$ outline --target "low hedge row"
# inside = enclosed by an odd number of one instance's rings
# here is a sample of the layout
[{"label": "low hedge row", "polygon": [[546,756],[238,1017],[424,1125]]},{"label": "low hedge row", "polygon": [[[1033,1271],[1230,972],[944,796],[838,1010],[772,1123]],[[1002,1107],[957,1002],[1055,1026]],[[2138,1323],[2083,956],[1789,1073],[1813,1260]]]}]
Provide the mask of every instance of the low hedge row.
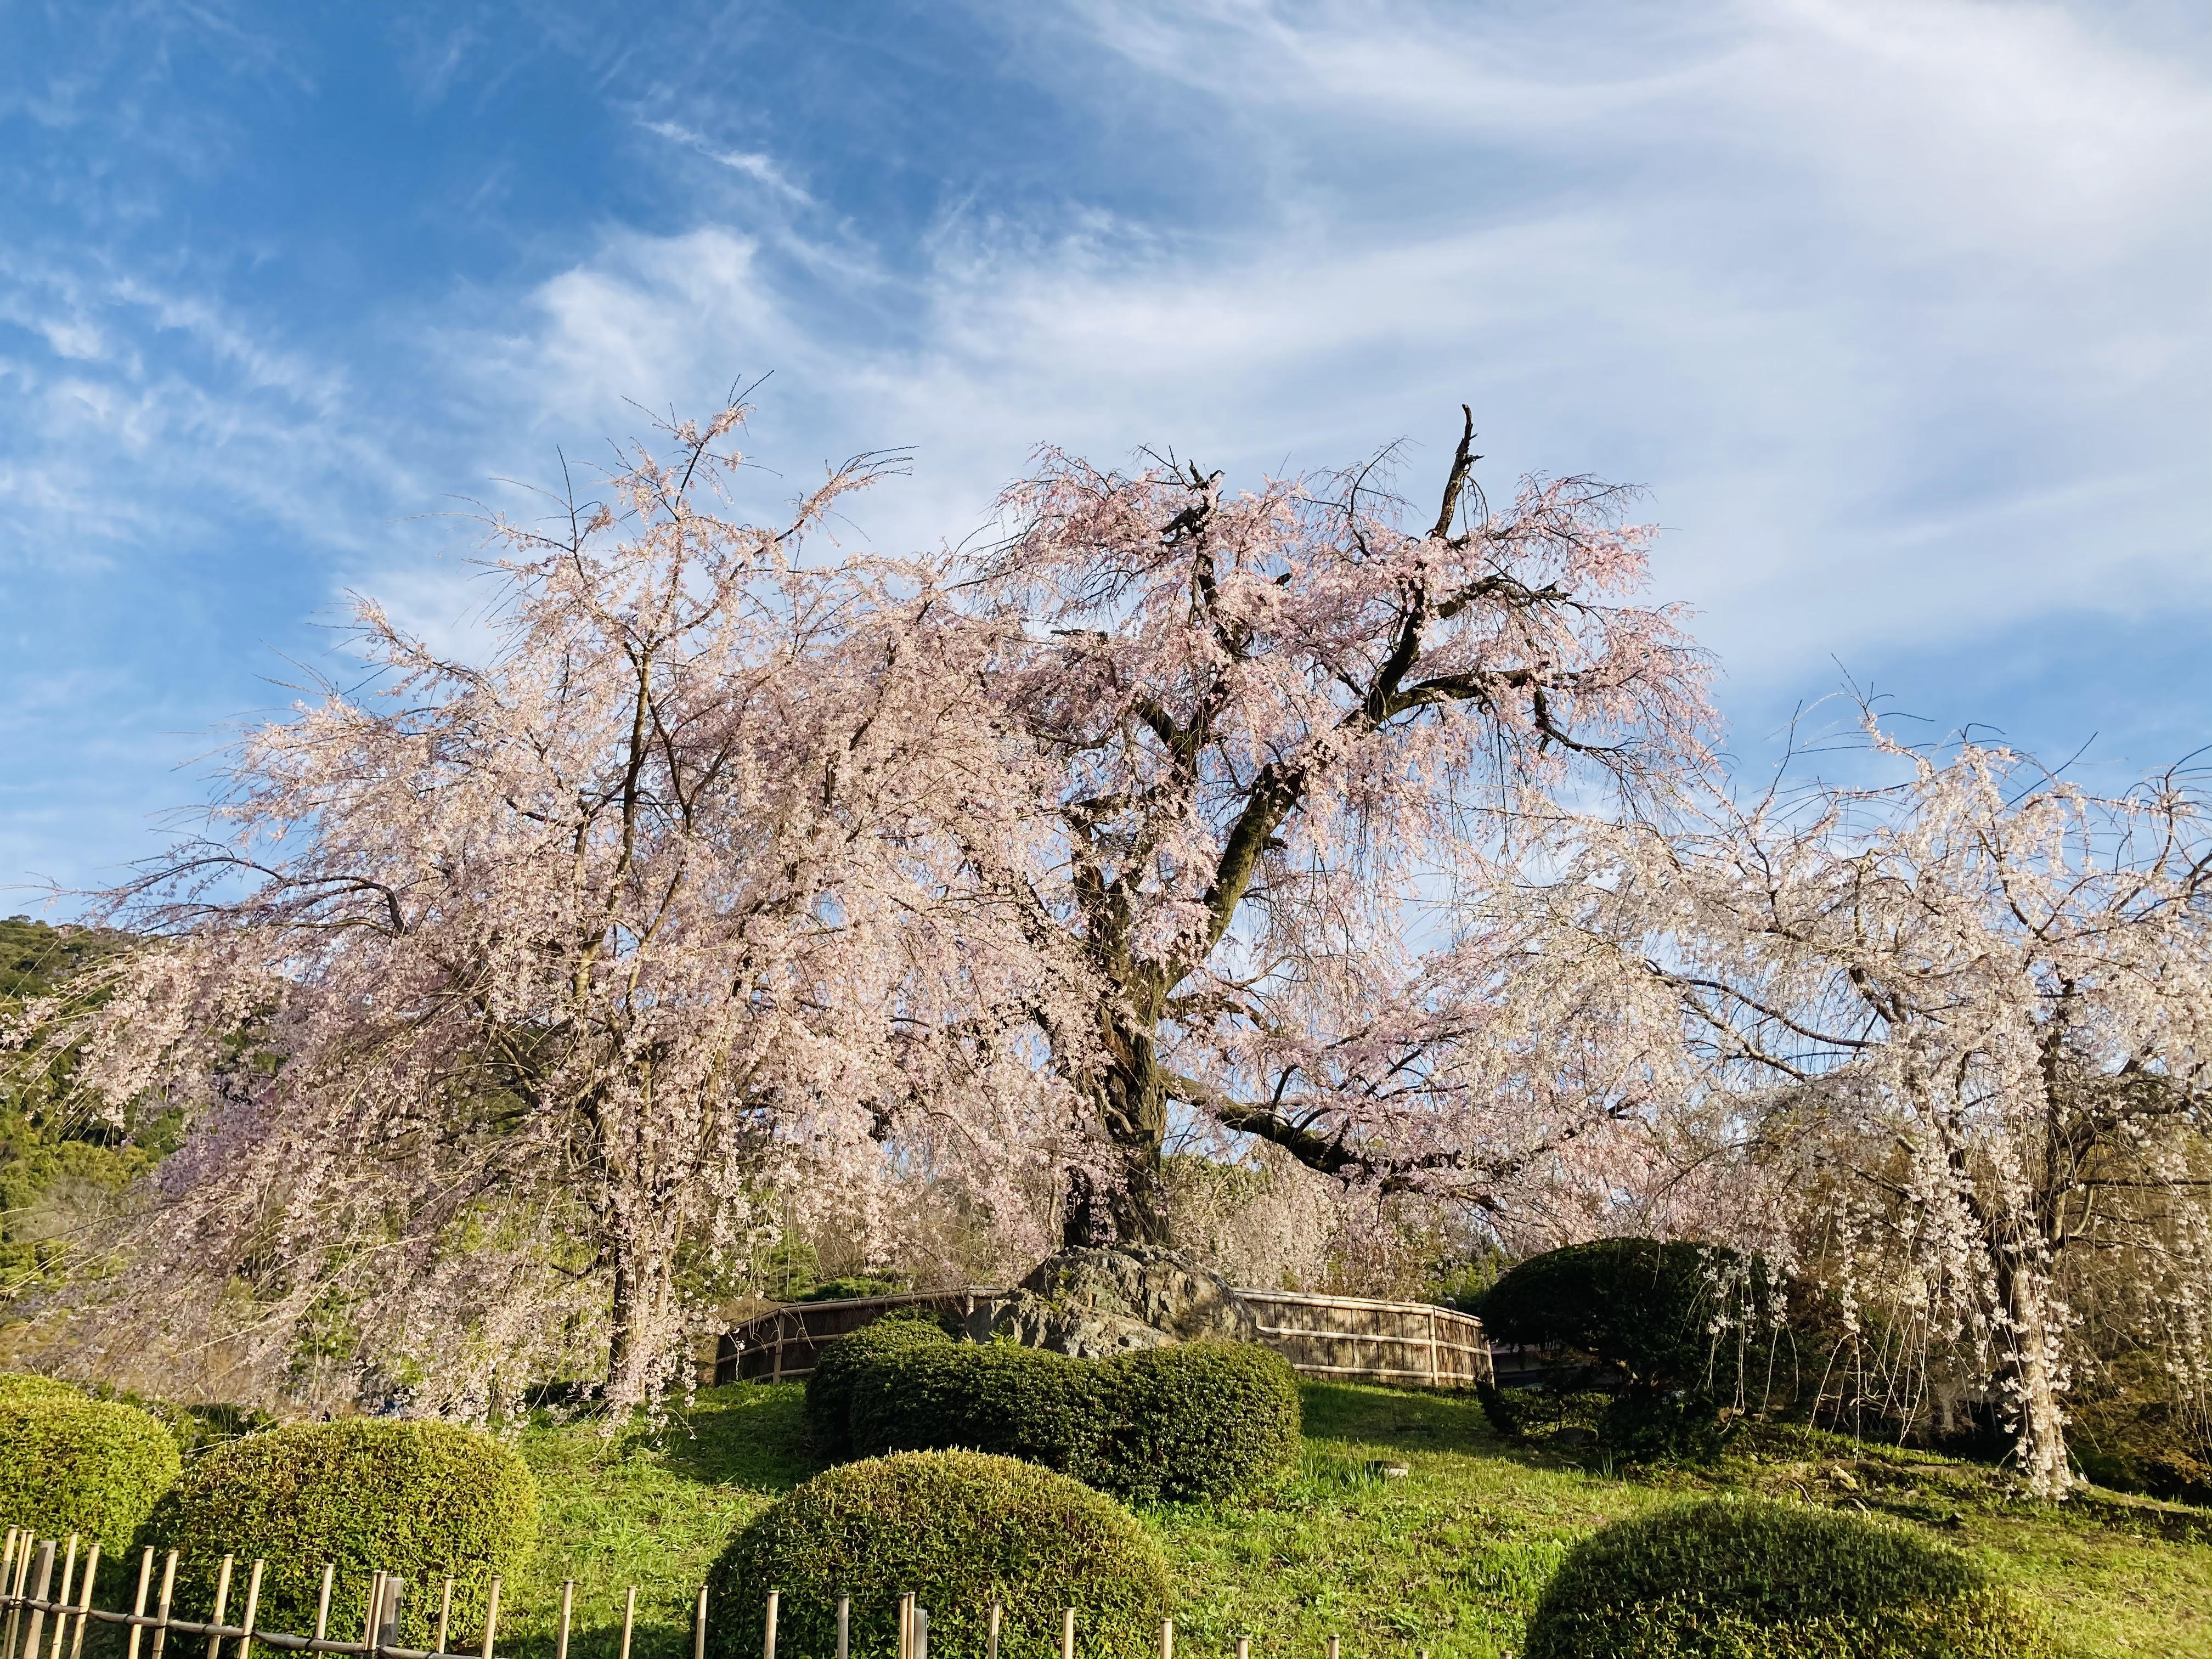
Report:
[{"label": "low hedge row", "polygon": [[879,1323],[826,1348],[808,1385],[808,1411],[821,1450],[832,1456],[959,1447],[1013,1456],[1065,1473],[1089,1486],[1133,1500],[1213,1498],[1231,1494],[1296,1461],[1301,1432],[1296,1375],[1279,1356],[1257,1346],[1220,1342],[1171,1345],[1107,1359],[1085,1360],[1011,1345],[959,1343],[931,1325]]},{"label": "low hedge row", "polygon": [[929,1612],[932,1659],[981,1659],[988,1650],[988,1607],[1001,1604],[1000,1659],[1046,1659],[1058,1652],[1062,1608],[1077,1608],[1079,1650],[1107,1659],[1141,1659],[1155,1651],[1170,1601],[1167,1568],[1158,1547],[1121,1506],[1061,1474],[1014,1459],[960,1450],[897,1455],[847,1464],[796,1487],[747,1525],[724,1551],[709,1574],[708,1659],[752,1659],[762,1652],[765,1594],[779,1589],[779,1650],[807,1656],[835,1652],[836,1601],[850,1596],[852,1651],[884,1653],[894,1644],[897,1598],[910,1591]]},{"label": "low hedge row", "polygon": [[59,1539],[74,1532],[112,1557],[125,1550],[156,1503],[179,1477],[181,1465],[177,1443],[166,1427],[149,1414],[124,1404],[90,1399],[72,1388],[42,1378],[8,1377],[0,1390],[0,1522],[28,1528],[39,1535]]},{"label": "low hedge row", "polygon": [[2030,1659],[2046,1651],[2042,1628],[2001,1592],[1967,1556],[1895,1526],[1796,1504],[1728,1498],[1674,1504],[1604,1528],[1571,1549],[1545,1589],[1528,1626],[1525,1659]]},{"label": "low hedge row", "polygon": [[184,1605],[206,1605],[222,1556],[266,1559],[259,1620],[269,1628],[300,1632],[313,1629],[324,1562],[337,1563],[331,1630],[335,1635],[362,1628],[370,1574],[386,1569],[409,1580],[399,1636],[403,1645],[428,1647],[444,1577],[457,1579],[453,1614],[456,1633],[480,1625],[489,1577],[514,1577],[526,1567],[537,1537],[537,1496],[528,1469],[514,1452],[487,1435],[433,1422],[352,1419],[276,1427],[216,1446],[202,1455],[155,1509],[147,1529],[149,1542],[179,1552],[179,1595]]}]

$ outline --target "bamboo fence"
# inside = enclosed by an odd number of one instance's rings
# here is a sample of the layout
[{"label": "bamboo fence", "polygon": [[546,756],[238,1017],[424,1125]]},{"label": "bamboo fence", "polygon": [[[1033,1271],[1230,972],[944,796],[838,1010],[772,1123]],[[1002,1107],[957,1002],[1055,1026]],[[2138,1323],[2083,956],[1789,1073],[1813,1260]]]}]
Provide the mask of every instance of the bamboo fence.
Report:
[{"label": "bamboo fence", "polygon": [[[495,1659],[502,1581],[493,1576],[487,1585],[485,1626],[475,1642],[448,1648],[454,1577],[444,1579],[434,1644],[430,1649],[409,1649],[396,1639],[405,1580],[387,1571],[373,1573],[360,1640],[331,1637],[327,1630],[336,1568],[324,1566],[315,1632],[307,1636],[260,1628],[257,1622],[265,1561],[250,1562],[239,1622],[226,1622],[235,1558],[222,1558],[210,1616],[204,1621],[180,1617],[173,1604],[179,1553],[161,1554],[149,1547],[140,1556],[133,1609],[127,1613],[92,1605],[101,1552],[95,1543],[79,1559],[79,1538],[40,1539],[25,1528],[10,1527],[0,1557],[0,1659],[82,1659],[88,1628],[94,1623],[126,1628],[128,1659],[167,1659],[171,1640],[204,1638],[204,1659],[247,1659],[256,1644],[278,1651],[358,1656],[362,1659]],[[911,1592],[897,1598],[895,1659],[928,1659],[929,1611]],[[576,1602],[573,1579],[562,1585],[555,1639],[555,1659],[568,1659]],[[692,1659],[706,1659],[709,1591],[702,1584],[691,1611]],[[776,1659],[781,1592],[770,1589],[763,1611],[763,1657]],[[1067,1607],[1060,1614],[1060,1659],[1079,1659],[1078,1609]],[[625,1596],[618,1659],[631,1659],[638,1591],[633,1585]],[[839,1598],[835,1659],[851,1659],[851,1597]],[[999,1659],[1004,1608],[995,1601],[988,1608],[986,1659]],[[1171,1619],[1160,1626],[1158,1659],[1176,1659],[1176,1630]],[[1236,1638],[1236,1659],[1250,1659],[1252,1638]],[[1339,1638],[1329,1638],[1327,1659],[1341,1659]]]},{"label": "bamboo fence", "polygon": [[[1491,1351],[1480,1321],[1447,1307],[1352,1297],[1237,1289],[1232,1293],[1252,1313],[1260,1338],[1279,1352],[1299,1373],[1325,1379],[1445,1389],[1468,1389],[1492,1378]],[[981,1308],[1012,1295],[1003,1289],[973,1287],[787,1305],[767,1311],[722,1336],[717,1346],[714,1378],[717,1385],[743,1380],[776,1382],[804,1379],[828,1343],[863,1327],[896,1308],[926,1308],[967,1321]]]}]

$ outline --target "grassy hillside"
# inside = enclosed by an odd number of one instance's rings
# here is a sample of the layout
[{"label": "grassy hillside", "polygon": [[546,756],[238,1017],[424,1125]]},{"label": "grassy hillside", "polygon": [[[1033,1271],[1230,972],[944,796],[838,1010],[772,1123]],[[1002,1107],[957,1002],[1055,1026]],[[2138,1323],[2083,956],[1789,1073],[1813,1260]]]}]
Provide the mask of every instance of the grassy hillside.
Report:
[{"label": "grassy hillside", "polygon": [[[1689,1487],[1754,1487],[1901,1516],[1971,1551],[2051,1614],[2062,1639],[2078,1655],[2212,1656],[2212,1514],[2097,1494],[2064,1507],[2032,1504],[1993,1471],[1938,1459],[1865,1450],[1801,1430],[1760,1430],[1716,1472],[1632,1480],[1587,1471],[1549,1451],[1502,1444],[1471,1401],[1353,1386],[1310,1385],[1305,1390],[1308,1437],[1301,1474],[1253,1503],[1163,1507],[1143,1514],[1169,1553],[1178,1582],[1180,1646],[1194,1656],[1225,1651],[1240,1633],[1254,1636],[1255,1659],[1320,1654],[1329,1634],[1344,1636],[1347,1659],[1430,1648],[1437,1659],[1486,1659],[1521,1650],[1522,1620],[1567,1544],[1595,1527]],[[607,1440],[589,1425],[530,1431],[524,1444],[544,1494],[544,1537],[532,1583],[515,1587],[516,1636],[545,1640],[562,1578],[579,1581],[574,1659],[614,1659],[623,1589],[640,1586],[640,1659],[683,1659],[690,1597],[723,1540],[743,1521],[811,1471],[801,1439],[799,1388],[740,1385],[702,1395],[697,1410],[670,1430]],[[1381,1464],[1405,1466],[1404,1477],[1384,1477]]]}]

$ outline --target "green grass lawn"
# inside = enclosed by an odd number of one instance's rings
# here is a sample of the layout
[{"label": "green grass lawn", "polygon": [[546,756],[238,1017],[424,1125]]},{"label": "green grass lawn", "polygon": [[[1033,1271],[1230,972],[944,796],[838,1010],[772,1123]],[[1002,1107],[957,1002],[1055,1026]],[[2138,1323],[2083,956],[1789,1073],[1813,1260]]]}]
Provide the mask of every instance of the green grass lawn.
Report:
[{"label": "green grass lawn", "polygon": [[[1594,1528],[1689,1489],[1753,1488],[1901,1516],[1971,1552],[2051,1618],[2063,1647],[2078,1655],[2212,1656],[2212,1515],[2100,1494],[2057,1507],[2026,1502],[2007,1478],[1979,1467],[1873,1449],[1799,1430],[1753,1431],[1718,1468],[1631,1478],[1583,1469],[1560,1454],[1501,1442],[1471,1399],[1351,1386],[1310,1385],[1304,1390],[1307,1439],[1300,1472],[1250,1502],[1164,1506],[1140,1512],[1165,1549],[1177,1581],[1179,1647],[1194,1656],[1227,1652],[1240,1634],[1253,1637],[1255,1659],[1322,1655],[1329,1635],[1341,1635],[1346,1659],[1431,1650],[1437,1659],[1485,1659],[1520,1651],[1524,1618],[1566,1547]],[[510,1589],[514,1632],[529,1650],[547,1648],[562,1579],[577,1581],[573,1659],[615,1659],[625,1589],[639,1589],[638,1659],[684,1659],[690,1604],[708,1564],[734,1528],[814,1469],[804,1449],[799,1387],[741,1384],[702,1395],[696,1409],[665,1430],[607,1437],[591,1424],[529,1431],[523,1447],[542,1488],[543,1538],[532,1579]]]}]

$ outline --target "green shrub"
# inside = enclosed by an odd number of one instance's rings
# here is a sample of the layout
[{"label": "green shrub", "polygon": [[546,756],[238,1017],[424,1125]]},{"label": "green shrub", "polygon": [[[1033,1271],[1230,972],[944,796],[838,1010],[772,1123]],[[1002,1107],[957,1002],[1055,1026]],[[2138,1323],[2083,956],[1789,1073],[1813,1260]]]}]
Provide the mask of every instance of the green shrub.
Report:
[{"label": "green shrub", "polygon": [[158,1500],[179,1476],[180,1459],[175,1441],[161,1423],[129,1406],[89,1399],[64,1384],[43,1389],[13,1387],[0,1394],[0,1522],[27,1527],[40,1536],[59,1539],[74,1531],[112,1557],[125,1550]]},{"label": "green shrub", "polygon": [[1502,1388],[1486,1379],[1477,1383],[1477,1399],[1492,1429],[1504,1438],[1516,1439],[1527,1437],[1538,1426],[1547,1422],[1553,1414],[1546,1396],[1538,1390],[1515,1387]]},{"label": "green shrub", "polygon": [[1295,1462],[1300,1442],[1300,1407],[1295,1375],[1278,1354],[1256,1346],[1218,1342],[1176,1344],[1105,1359],[1084,1360],[1012,1345],[924,1341],[855,1366],[843,1387],[848,1411],[846,1443],[855,1455],[961,1446],[1041,1463],[1090,1485],[1133,1500],[1211,1498],[1231,1495]]},{"label": "green shrub", "polygon": [[809,1441],[817,1455],[829,1462],[854,1455],[849,1429],[853,1389],[857,1379],[886,1358],[921,1346],[949,1346],[952,1340],[934,1321],[881,1319],[825,1346],[805,1382],[805,1416]]},{"label": "green shrub", "polygon": [[1894,1525],[1804,1506],[1764,1500],[1716,1499],[1675,1504],[1606,1527],[1571,1550],[1545,1589],[1528,1626],[1525,1659],[2019,1659],[2045,1651],[2042,1631],[1988,1582],[1980,1568],[1963,1554]]},{"label": "green shrub", "polygon": [[2068,1443],[2087,1476],[2101,1486],[2199,1504],[2212,1504],[2212,1424],[2201,1403],[2189,1399],[2159,1357],[2141,1352],[2120,1355],[2078,1387],[2069,1400]]},{"label": "green shrub", "polygon": [[1118,1424],[1110,1443],[1115,1468],[1109,1489],[1142,1498],[1200,1500],[1232,1495],[1273,1471],[1295,1467],[1302,1448],[1302,1411],[1296,1375],[1279,1354],[1255,1345],[1208,1340],[1139,1351],[1101,1364],[1116,1396]]},{"label": "green shrub", "polygon": [[1708,1396],[1692,1391],[1663,1395],[1632,1391],[1615,1398],[1606,1408],[1595,1425],[1599,1449],[1619,1462],[1635,1464],[1668,1461],[1710,1462],[1718,1455],[1726,1435],[1718,1420],[1718,1406]]},{"label": "green shrub", "polygon": [[1741,1334],[1768,1322],[1772,1304],[1771,1285],[1764,1262],[1720,1246],[1631,1238],[1603,1240],[1548,1252],[1515,1265],[1471,1304],[1492,1340],[1589,1352],[1632,1387],[1656,1390],[1703,1384],[1712,1370],[1717,1340],[1712,1328],[1716,1317],[1726,1318]]},{"label": "green shrub", "polygon": [[982,1659],[990,1604],[1003,1606],[1002,1659],[1047,1659],[1057,1651],[1062,1608],[1077,1608],[1079,1650],[1106,1659],[1141,1659],[1155,1652],[1169,1600],[1168,1572],[1158,1547],[1121,1506],[1062,1475],[1018,1460],[966,1451],[906,1453],[843,1465],[798,1486],[742,1528],[709,1572],[708,1659],[750,1659],[760,1653],[766,1592],[780,1590],[779,1652],[818,1659],[835,1651],[836,1600],[851,1596],[853,1651],[884,1653],[893,1645],[897,1597],[910,1590],[929,1611],[932,1659]]},{"label": "green shrub", "polygon": [[154,1511],[149,1541],[179,1551],[179,1606],[205,1607],[222,1555],[267,1560],[259,1621],[269,1628],[304,1633],[313,1627],[323,1563],[337,1564],[331,1632],[359,1639],[370,1574],[382,1569],[408,1579],[400,1640],[407,1646],[428,1646],[445,1577],[456,1577],[453,1613],[455,1636],[480,1624],[489,1578],[522,1571],[536,1539],[537,1501],[533,1482],[520,1456],[487,1435],[437,1423],[354,1419],[279,1427],[216,1445],[200,1456]]},{"label": "green shrub", "polygon": [[0,1373],[0,1401],[67,1396],[85,1397],[82,1391],[69,1382],[33,1373]]}]

